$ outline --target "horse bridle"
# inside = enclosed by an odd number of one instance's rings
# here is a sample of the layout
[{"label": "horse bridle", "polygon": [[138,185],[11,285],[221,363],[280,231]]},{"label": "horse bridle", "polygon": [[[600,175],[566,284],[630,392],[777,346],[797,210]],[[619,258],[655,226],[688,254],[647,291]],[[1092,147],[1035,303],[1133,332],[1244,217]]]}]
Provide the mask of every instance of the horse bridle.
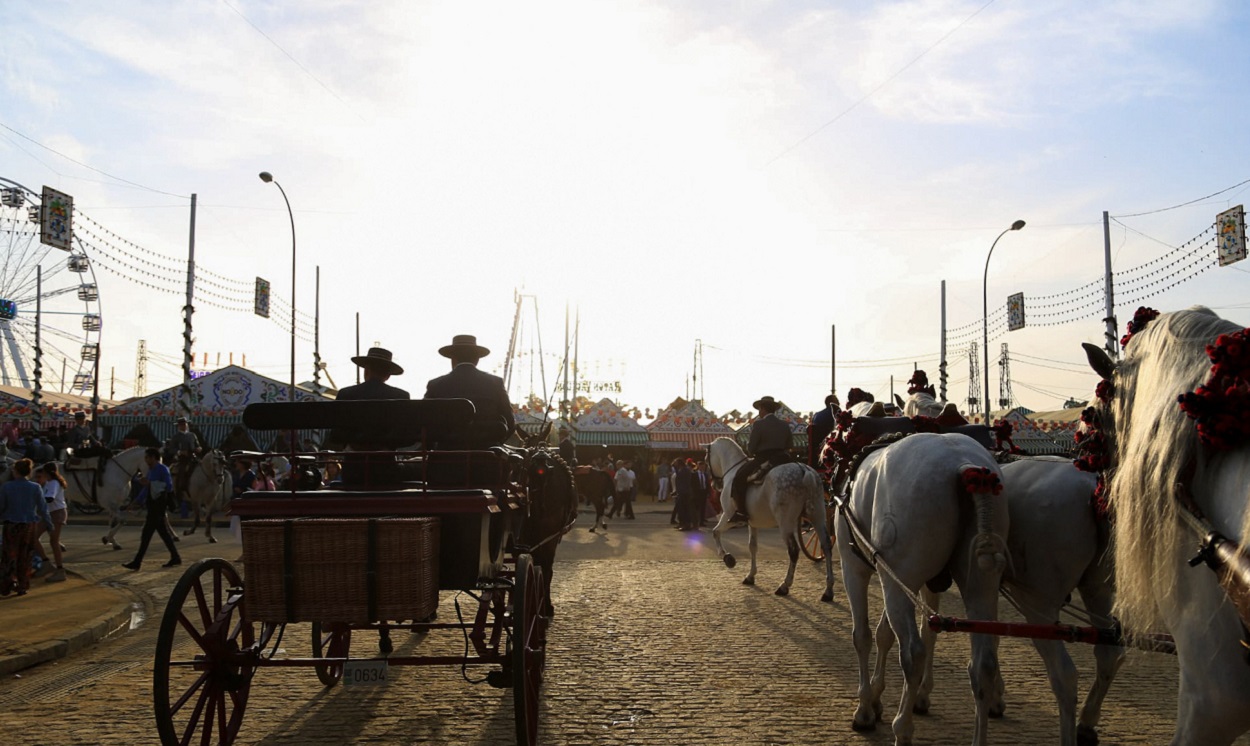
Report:
[{"label": "horse bridle", "polygon": [[[224,480],[227,472],[225,459],[223,454],[218,449],[214,449],[200,459],[197,466],[210,480],[214,480],[220,485]],[[204,465],[209,456],[213,456],[213,459],[217,465],[213,471],[217,473],[210,473]]]},{"label": "horse bridle", "polygon": [[750,460],[751,456],[744,456],[739,460],[726,469],[722,475],[717,475],[713,469],[710,457],[707,460],[709,468],[709,472],[713,479],[713,483],[719,490],[723,490],[724,484],[724,477],[732,470],[742,464]]}]

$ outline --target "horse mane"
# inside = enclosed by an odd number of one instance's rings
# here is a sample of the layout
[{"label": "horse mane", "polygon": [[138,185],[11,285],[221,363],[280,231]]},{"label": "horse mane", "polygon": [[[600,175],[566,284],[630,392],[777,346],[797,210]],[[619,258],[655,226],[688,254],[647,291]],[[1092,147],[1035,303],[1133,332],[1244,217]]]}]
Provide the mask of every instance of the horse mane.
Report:
[{"label": "horse mane", "polygon": [[1241,330],[1238,324],[1222,319],[1206,307],[1195,308],[1161,315],[1133,337],[1116,371],[1115,396],[1110,407],[1110,423],[1104,423],[1113,435],[1114,471],[1108,482],[1108,500],[1114,515],[1116,614],[1129,628],[1146,629],[1161,624],[1160,606],[1173,598],[1179,578],[1177,554],[1193,543],[1193,537],[1180,521],[1177,485],[1188,477],[1185,473],[1201,456],[1195,427],[1178,405],[1177,396],[1195,389],[1205,381],[1212,365],[1204,350],[1219,334]]}]

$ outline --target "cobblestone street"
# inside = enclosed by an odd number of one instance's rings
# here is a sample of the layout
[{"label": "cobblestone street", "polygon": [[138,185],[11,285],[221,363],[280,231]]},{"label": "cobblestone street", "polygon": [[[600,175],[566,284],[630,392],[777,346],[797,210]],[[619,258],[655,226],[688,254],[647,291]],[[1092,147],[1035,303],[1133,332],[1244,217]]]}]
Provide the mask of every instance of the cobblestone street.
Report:
[{"label": "cobblestone street", "polygon": [[[612,524],[608,538],[588,533],[582,524],[564,542],[553,585],[557,617],[550,631],[540,737],[552,744],[892,744],[889,721],[898,702],[900,674],[892,655],[883,721],[874,733],[860,734],[849,729],[855,703],[856,666],[840,572],[833,605],[818,602],[824,579],[817,565],[803,558],[790,597],[772,595],[786,568],[775,531],[763,532],[758,586],[742,586],[745,564],[731,571],[714,558],[710,533],[684,535],[668,530],[667,515],[655,512]],[[241,740],[259,744],[432,743],[506,744],[514,739],[512,692],[466,683],[457,667],[394,668],[384,688],[323,688],[309,669],[261,669],[254,680]],[[179,571],[115,572],[116,563],[128,553],[73,548],[78,563],[104,581],[126,586],[149,601],[156,614],[134,630],[53,664],[46,664],[0,682],[0,729],[8,743],[156,744],[151,707],[151,658],[160,609]],[[1175,659],[1160,654],[1132,653],[1108,696],[1100,733],[1103,744],[1160,744],[1170,739],[1175,709]],[[1057,739],[1056,708],[1039,658],[1026,640],[1005,639],[1000,648],[1009,700],[1006,716],[989,724],[992,742],[1014,744],[1051,743]],[[970,743],[973,709],[966,672],[967,637],[946,634],[938,640],[937,682],[931,714],[916,718],[917,743]],[[458,631],[421,636],[399,633],[395,652],[459,654],[465,644]],[[222,530],[223,542],[211,547],[198,538],[182,540],[188,557],[237,556],[238,546]],[[281,645],[289,657],[309,654],[309,625],[291,625]],[[1072,646],[1084,692],[1093,664],[1088,647]],[[352,639],[352,655],[364,657],[376,654],[376,636],[361,634]],[[727,542],[744,562],[746,531],[728,533]],[[455,594],[443,593],[439,618],[455,619]],[[468,668],[469,678],[483,678],[485,668]],[[473,600],[461,598],[465,615],[472,614]],[[947,601],[944,612],[959,613],[958,602]]]}]

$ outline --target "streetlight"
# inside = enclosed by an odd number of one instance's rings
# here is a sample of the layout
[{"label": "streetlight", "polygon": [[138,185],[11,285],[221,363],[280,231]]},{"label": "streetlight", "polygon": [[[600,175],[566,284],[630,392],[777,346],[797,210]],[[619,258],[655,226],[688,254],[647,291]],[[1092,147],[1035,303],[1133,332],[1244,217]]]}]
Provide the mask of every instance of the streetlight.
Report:
[{"label": "streetlight", "polygon": [[990,402],[989,368],[988,333],[988,307],[987,284],[989,260],[997,243],[1008,231],[1017,231],[1023,228],[1026,224],[1024,220],[1016,220],[1011,226],[996,237],[987,256],[983,278],[983,315],[984,389],[985,425],[991,425],[990,418],[991,411]]},{"label": "streetlight", "polygon": [[[294,402],[296,382],[295,373],[296,349],[296,246],[295,227],[293,213],[285,191],[269,172],[260,172],[259,177],[264,183],[273,183],[280,191],[286,204],[291,225],[292,241],[292,288],[291,311],[290,352],[290,378],[289,401]],[[294,451],[294,442],[291,447]]]}]

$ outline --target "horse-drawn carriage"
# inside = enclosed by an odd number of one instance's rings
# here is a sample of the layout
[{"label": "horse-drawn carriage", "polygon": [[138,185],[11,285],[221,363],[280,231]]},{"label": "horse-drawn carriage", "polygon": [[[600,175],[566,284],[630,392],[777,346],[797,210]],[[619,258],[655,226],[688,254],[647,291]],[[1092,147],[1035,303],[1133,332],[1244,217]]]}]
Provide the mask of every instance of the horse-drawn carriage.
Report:
[{"label": "horse-drawn carriage", "polygon": [[[231,505],[241,520],[244,574],[222,558],[197,562],[186,571],[174,589],[160,626],[154,666],[154,712],[162,744],[233,743],[240,732],[253,676],[262,668],[311,667],[325,686],[384,681],[391,666],[449,665],[490,667],[484,682],[513,689],[517,742],[536,743],[547,630],[552,614],[548,584],[556,545],[576,517],[575,495],[568,466],[544,447],[437,450],[429,444],[457,441],[471,425],[473,406],[468,400],[309,402],[249,405],[243,419],[253,429],[331,428],[352,431],[351,442],[375,449],[349,452],[345,482],[324,484],[293,479],[284,491],[247,493]],[[393,631],[456,630],[467,637],[464,655],[394,655]],[[462,592],[477,600],[476,614],[443,622],[437,614],[440,591]],[[311,657],[286,657],[280,646],[288,625],[311,622]],[[362,631],[379,635],[375,655],[351,647]],[[301,455],[295,465],[311,472],[328,454]],[[416,450],[397,450],[420,442]]]}]

